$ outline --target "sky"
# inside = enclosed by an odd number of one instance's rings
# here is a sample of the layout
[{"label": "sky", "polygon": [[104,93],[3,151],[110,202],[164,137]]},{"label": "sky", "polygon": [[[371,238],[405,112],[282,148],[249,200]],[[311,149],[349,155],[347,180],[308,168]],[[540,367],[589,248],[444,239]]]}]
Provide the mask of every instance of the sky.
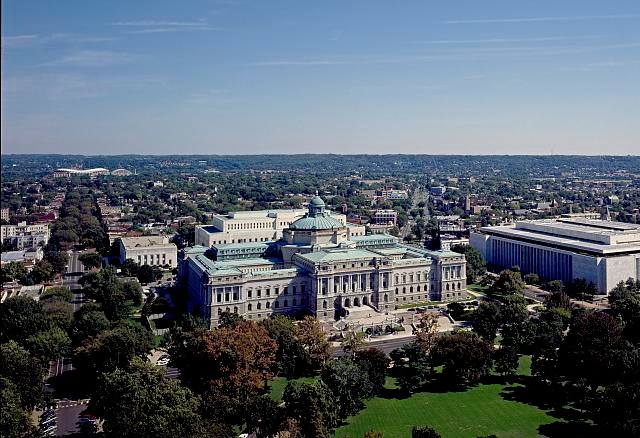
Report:
[{"label": "sky", "polygon": [[640,1],[636,0],[459,0],[363,0],[281,1],[277,0],[101,1],[3,0],[2,4],[1,125],[2,153],[128,154],[387,153],[452,154],[640,154]]}]

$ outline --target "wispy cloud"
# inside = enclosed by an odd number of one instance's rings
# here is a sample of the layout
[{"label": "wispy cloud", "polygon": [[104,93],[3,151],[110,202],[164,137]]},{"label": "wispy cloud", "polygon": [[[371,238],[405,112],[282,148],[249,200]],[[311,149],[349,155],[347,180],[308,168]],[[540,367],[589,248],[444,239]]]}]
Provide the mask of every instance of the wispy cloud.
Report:
[{"label": "wispy cloud", "polygon": [[266,61],[251,63],[247,66],[254,67],[283,66],[309,66],[332,65],[350,64],[354,63],[353,61],[341,60],[275,60],[273,61]]},{"label": "wispy cloud", "polygon": [[206,25],[206,22],[201,20],[197,21],[169,21],[147,20],[139,20],[135,21],[123,21],[111,23],[115,26],[142,27],[196,27]]},{"label": "wispy cloud", "polygon": [[74,33],[54,33],[47,35],[40,35],[36,34],[28,35],[8,36],[2,37],[2,48],[15,48],[30,47],[51,44],[86,44],[112,42],[119,38],[108,36],[97,36]]},{"label": "wispy cloud", "polygon": [[121,52],[107,51],[83,50],[63,56],[57,59],[44,64],[46,66],[65,66],[88,67],[106,67],[116,65],[126,64],[139,59],[139,56]]},{"label": "wispy cloud", "polygon": [[546,36],[536,37],[514,38],[492,38],[478,39],[456,40],[442,40],[420,41],[416,41],[415,44],[428,45],[434,45],[477,44],[508,43],[531,42],[567,41],[576,40],[588,40],[601,39],[602,35],[586,35],[584,36]]},{"label": "wispy cloud", "polygon": [[449,20],[442,22],[445,24],[472,24],[495,23],[515,23],[538,22],[565,21],[605,20],[630,19],[635,19],[640,18],[640,14],[622,14],[620,15],[602,15],[580,16],[558,16],[536,17],[499,18],[475,19],[465,19]]},{"label": "wispy cloud", "polygon": [[142,34],[165,33],[175,32],[200,31],[205,31],[214,30],[215,28],[208,26],[201,26],[197,27],[169,27],[151,28],[134,30],[127,32],[130,34]]},{"label": "wispy cloud", "polygon": [[203,31],[208,31],[217,29],[208,24],[206,20],[202,19],[191,21],[154,20],[144,19],[146,20],[121,21],[112,23],[112,25],[129,29],[127,33],[132,34],[146,34],[169,33],[180,32]]},{"label": "wispy cloud", "polygon": [[1,40],[1,44],[2,48],[12,48],[23,47],[31,44],[38,39],[38,34],[31,34],[29,35],[22,35],[6,36],[2,36]]}]

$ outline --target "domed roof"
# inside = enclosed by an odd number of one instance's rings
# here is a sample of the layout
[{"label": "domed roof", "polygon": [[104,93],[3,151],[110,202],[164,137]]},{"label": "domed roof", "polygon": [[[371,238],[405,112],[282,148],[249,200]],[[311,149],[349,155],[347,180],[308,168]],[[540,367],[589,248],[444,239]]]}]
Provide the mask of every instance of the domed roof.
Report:
[{"label": "domed roof", "polygon": [[338,220],[328,215],[322,214],[324,215],[312,216],[308,215],[295,221],[291,225],[290,223],[289,229],[294,230],[325,230],[330,229],[341,228],[345,226]]},{"label": "domed roof", "polygon": [[310,201],[310,205],[311,204],[317,207],[323,206],[324,208],[325,204],[321,197],[317,195]]}]

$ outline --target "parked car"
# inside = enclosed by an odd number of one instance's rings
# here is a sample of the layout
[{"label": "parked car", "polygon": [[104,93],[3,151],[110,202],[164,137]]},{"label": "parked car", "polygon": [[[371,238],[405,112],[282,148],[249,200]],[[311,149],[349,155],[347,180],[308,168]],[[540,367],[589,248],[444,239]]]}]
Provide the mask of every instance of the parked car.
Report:
[{"label": "parked car", "polygon": [[167,366],[170,360],[170,356],[165,354],[166,355],[162,355],[158,360],[156,364],[162,366]]}]

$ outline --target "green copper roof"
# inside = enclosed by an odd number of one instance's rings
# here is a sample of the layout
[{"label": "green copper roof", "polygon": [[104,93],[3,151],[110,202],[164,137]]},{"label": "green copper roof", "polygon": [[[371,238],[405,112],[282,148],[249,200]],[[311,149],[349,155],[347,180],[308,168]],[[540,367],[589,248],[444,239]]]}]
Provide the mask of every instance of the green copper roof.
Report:
[{"label": "green copper roof", "polygon": [[308,215],[293,222],[289,227],[292,230],[321,230],[343,228],[344,226],[341,222],[337,220],[326,214],[311,216]]}]

